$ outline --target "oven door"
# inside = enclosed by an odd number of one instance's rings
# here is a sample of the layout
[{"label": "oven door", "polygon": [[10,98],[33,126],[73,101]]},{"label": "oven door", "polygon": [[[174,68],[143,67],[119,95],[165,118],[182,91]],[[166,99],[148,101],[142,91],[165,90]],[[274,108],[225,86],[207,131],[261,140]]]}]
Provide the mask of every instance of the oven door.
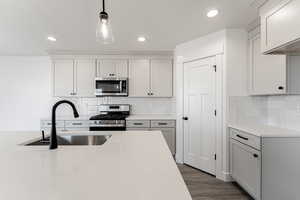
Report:
[{"label": "oven door", "polygon": [[128,83],[127,79],[114,79],[100,78],[96,78],[95,80],[95,84],[96,88],[95,93],[96,96],[128,96]]}]

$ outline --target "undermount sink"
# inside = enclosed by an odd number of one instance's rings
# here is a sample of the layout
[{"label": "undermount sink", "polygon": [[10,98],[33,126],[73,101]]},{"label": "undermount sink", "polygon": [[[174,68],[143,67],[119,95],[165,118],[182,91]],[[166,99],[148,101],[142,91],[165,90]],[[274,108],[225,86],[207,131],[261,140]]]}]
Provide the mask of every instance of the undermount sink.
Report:
[{"label": "undermount sink", "polygon": [[[110,135],[83,135],[85,136],[77,135],[68,135],[64,136],[57,136],[57,139],[58,145],[102,145],[112,136]],[[45,137],[45,139],[39,139],[35,141],[25,144],[25,146],[44,146],[49,145],[50,141],[50,137],[48,136],[49,137]]]}]

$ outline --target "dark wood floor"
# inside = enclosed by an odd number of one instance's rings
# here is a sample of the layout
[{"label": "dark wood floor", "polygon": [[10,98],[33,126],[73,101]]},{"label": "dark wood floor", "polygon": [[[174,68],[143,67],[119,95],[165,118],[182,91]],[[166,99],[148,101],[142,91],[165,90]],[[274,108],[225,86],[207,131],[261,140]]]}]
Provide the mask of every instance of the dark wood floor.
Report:
[{"label": "dark wood floor", "polygon": [[247,195],[239,186],[234,183],[229,183],[221,181],[212,176],[201,171],[193,168],[186,165],[178,165],[179,170],[180,170],[190,192],[192,196],[193,200],[252,200],[252,198]]}]

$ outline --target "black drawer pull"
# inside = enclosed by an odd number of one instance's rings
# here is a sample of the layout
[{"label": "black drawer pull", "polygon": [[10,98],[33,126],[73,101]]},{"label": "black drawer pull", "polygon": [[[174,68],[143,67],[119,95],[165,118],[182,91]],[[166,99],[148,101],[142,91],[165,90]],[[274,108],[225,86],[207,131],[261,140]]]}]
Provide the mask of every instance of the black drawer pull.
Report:
[{"label": "black drawer pull", "polygon": [[82,125],[82,123],[72,123],[72,125]]},{"label": "black drawer pull", "polygon": [[143,123],[132,123],[135,125],[143,125]]},{"label": "black drawer pull", "polygon": [[258,155],[257,154],[253,154],[254,159],[255,158],[258,158]]},{"label": "black drawer pull", "polygon": [[167,123],[158,123],[158,125],[167,125]]},{"label": "black drawer pull", "polygon": [[285,88],[283,86],[279,86],[278,88],[279,90],[283,90]]},{"label": "black drawer pull", "polygon": [[248,140],[248,138],[242,136],[237,134],[236,136],[244,140]]}]

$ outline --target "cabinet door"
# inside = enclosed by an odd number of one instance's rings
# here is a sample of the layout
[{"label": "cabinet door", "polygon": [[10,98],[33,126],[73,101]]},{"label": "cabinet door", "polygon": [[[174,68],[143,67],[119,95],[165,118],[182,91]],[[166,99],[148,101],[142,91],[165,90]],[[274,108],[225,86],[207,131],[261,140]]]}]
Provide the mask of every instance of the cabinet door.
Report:
[{"label": "cabinet door", "polygon": [[172,61],[170,60],[151,60],[151,96],[156,97],[172,97],[173,93],[173,70]]},{"label": "cabinet door", "polygon": [[145,59],[146,60],[130,60],[129,63],[129,96],[132,97],[145,97],[150,95],[150,64],[149,60]]},{"label": "cabinet door", "polygon": [[115,73],[117,77],[127,78],[128,76],[128,61],[126,60],[115,60]]},{"label": "cabinet door", "polygon": [[112,77],[116,76],[116,74],[115,61],[113,60],[100,60],[98,61],[97,70],[98,74],[96,75],[99,77]]},{"label": "cabinet door", "polygon": [[74,71],[74,61],[72,60],[58,60],[54,61],[53,75],[54,85],[54,96],[61,97],[66,97],[73,96],[74,94],[74,77],[73,79]]},{"label": "cabinet door", "polygon": [[282,94],[286,93],[286,55],[263,55],[261,52],[260,39],[260,35],[258,35],[250,40],[250,92],[252,95],[275,94]]},{"label": "cabinet door", "polygon": [[176,151],[176,133],[175,128],[152,128],[149,130],[159,130],[161,131],[172,154],[173,155],[175,155]]},{"label": "cabinet door", "polygon": [[253,197],[258,200],[261,199],[260,191],[261,189],[261,157],[260,152],[248,146],[236,141],[231,139],[230,143],[230,147],[231,153],[230,151],[231,164],[230,169],[232,178],[237,182]]},{"label": "cabinet door", "polygon": [[95,87],[95,68],[96,70],[95,64],[95,60],[77,60],[76,62],[75,75],[75,94],[76,96],[87,97],[92,97],[96,95],[94,95]]},{"label": "cabinet door", "polygon": [[[265,13],[261,13],[261,27],[263,35],[262,42],[262,48],[263,52],[269,52],[274,49],[279,48],[286,45],[291,42],[300,39],[300,30],[299,28],[300,24],[300,20],[298,20],[300,17],[300,1],[296,0],[282,0],[281,2],[271,9],[266,11]],[[271,1],[269,1],[262,7],[262,11],[266,7],[268,7],[274,3]]]}]

